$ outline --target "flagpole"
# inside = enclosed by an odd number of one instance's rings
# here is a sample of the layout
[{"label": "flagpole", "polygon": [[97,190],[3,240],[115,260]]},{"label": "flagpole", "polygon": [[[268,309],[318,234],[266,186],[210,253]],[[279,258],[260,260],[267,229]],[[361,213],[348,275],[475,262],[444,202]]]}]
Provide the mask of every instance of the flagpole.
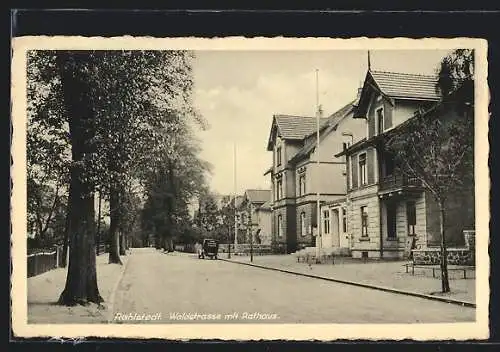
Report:
[{"label": "flagpole", "polygon": [[316,249],[316,261],[319,262],[320,260],[321,248],[322,242],[321,244],[320,217],[320,144],[319,138],[320,136],[320,118],[319,95],[319,78],[318,69],[316,69],[316,120],[317,124],[316,137],[316,164],[317,168],[316,173],[316,181],[317,213],[317,218]]},{"label": "flagpole", "polygon": [[233,158],[234,162],[233,161],[234,171],[234,221],[234,239],[235,251],[236,249],[236,245],[238,244],[237,237],[237,216],[236,207],[237,187],[237,171],[236,164],[237,166],[236,160],[237,162],[236,155],[236,142],[234,142],[233,154]]}]

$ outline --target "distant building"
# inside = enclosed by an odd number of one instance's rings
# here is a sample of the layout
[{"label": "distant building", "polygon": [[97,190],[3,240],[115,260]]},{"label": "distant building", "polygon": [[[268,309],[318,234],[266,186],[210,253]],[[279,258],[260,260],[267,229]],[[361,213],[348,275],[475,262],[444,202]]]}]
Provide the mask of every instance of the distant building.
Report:
[{"label": "distant building", "polygon": [[245,242],[248,243],[251,241],[254,243],[271,244],[271,220],[269,203],[271,198],[271,190],[253,189],[245,190],[240,208],[243,216],[242,221],[242,229],[246,230]]}]

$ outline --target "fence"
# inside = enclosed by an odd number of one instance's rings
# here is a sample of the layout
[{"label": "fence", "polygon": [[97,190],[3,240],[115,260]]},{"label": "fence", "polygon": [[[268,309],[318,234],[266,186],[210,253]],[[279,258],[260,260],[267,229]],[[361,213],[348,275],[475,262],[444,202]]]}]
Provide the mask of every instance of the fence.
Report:
[{"label": "fence", "polygon": [[[231,244],[231,252],[240,255],[250,255],[251,251],[255,255],[262,255],[273,254],[271,245],[255,244],[252,245],[248,244],[236,244],[238,245]],[[228,253],[228,244],[219,244],[219,253]]]},{"label": "fence", "polygon": [[98,243],[100,244],[96,244],[96,255],[98,256],[107,252],[108,252],[108,249],[105,243]]},{"label": "fence", "polygon": [[[38,275],[59,267],[64,267],[63,258],[63,246],[56,246],[56,247],[44,249],[37,249],[35,253],[27,254],[27,273],[28,277],[30,277]],[[108,252],[108,248],[105,243],[96,244],[96,255],[101,255]],[[67,263],[68,265],[69,252],[68,248],[67,259]]]},{"label": "fence", "polygon": [[62,258],[62,254],[61,247],[57,247],[55,248],[46,250],[31,254],[27,256],[27,276],[30,277],[41,274],[50,270],[57,268],[60,264],[60,258]]},{"label": "fence", "polygon": [[193,244],[176,244],[174,245],[174,249],[175,251],[191,253],[195,253],[195,249]]}]

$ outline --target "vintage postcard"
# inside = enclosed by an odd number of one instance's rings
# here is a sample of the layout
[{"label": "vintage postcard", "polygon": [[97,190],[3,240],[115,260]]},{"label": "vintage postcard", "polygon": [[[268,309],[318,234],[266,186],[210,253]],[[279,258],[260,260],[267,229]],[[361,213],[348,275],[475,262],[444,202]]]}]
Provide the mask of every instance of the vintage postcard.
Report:
[{"label": "vintage postcard", "polygon": [[248,340],[460,340],[488,338],[489,276],[489,213],[487,41],[467,38],[444,39],[224,38],[47,37],[14,37],[12,44],[12,237],[11,314],[14,336],[83,339],[93,337]]}]

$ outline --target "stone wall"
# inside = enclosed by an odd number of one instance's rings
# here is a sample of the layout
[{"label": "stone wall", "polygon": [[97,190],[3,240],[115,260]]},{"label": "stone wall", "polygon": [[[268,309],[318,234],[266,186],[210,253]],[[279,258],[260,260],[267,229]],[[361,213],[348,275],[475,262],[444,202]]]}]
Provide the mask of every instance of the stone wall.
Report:
[{"label": "stone wall", "polygon": [[[353,257],[362,257],[362,252],[369,251],[368,256],[379,256],[380,244],[380,213],[379,199],[377,195],[378,185],[373,185],[358,189],[350,193],[347,204],[348,229],[348,233],[353,240],[352,245]],[[362,206],[366,206],[368,214],[368,237],[362,237],[361,210]]]},{"label": "stone wall", "polygon": [[[412,250],[414,264],[419,265],[439,265],[441,258],[441,252],[440,248],[427,248],[425,249],[418,249]],[[474,265],[474,259],[473,252],[466,248],[449,248],[447,250],[448,264],[455,265]]]}]

